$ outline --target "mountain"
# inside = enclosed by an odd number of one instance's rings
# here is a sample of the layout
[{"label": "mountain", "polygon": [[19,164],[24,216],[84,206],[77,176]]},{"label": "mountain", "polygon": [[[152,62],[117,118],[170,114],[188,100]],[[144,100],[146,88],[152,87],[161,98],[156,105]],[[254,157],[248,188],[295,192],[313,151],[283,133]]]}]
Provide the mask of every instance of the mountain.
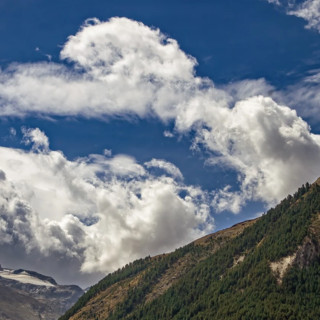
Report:
[{"label": "mountain", "polygon": [[320,178],[313,184],[303,185],[293,196],[289,196],[258,219],[244,222],[200,239],[171,253],[138,260],[107,276],[82,296],[77,302],[60,320],[141,319],[293,319],[320,319]]},{"label": "mountain", "polygon": [[53,278],[40,274],[34,271],[20,269],[16,270],[5,268],[0,266],[0,320],[55,320],[76,302],[84,292],[80,287],[73,285],[58,285]]}]

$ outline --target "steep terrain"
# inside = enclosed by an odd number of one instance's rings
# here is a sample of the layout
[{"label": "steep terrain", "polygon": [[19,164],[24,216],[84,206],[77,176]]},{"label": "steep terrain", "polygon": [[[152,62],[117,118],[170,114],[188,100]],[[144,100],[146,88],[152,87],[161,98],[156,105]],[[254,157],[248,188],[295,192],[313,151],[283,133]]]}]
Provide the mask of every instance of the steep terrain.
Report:
[{"label": "steep terrain", "polygon": [[42,275],[36,272],[22,269],[14,270],[0,267],[0,320],[50,320],[55,320],[76,302],[83,293],[83,290],[77,286],[69,285],[58,285],[53,278]]},{"label": "steep terrain", "polygon": [[137,319],[320,319],[320,179],[312,185],[307,184],[299,189],[293,196],[289,196],[276,207],[271,209],[259,219],[244,222],[233,227],[202,238],[172,253],[136,261],[109,275],[88,291],[60,320]]}]

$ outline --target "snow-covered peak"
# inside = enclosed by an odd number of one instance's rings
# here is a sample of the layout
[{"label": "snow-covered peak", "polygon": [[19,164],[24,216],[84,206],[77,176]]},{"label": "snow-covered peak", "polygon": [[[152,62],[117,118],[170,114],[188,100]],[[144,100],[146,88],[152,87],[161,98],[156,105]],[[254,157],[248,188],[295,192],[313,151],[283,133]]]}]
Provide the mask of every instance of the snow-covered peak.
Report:
[{"label": "snow-covered peak", "polygon": [[56,285],[54,280],[51,278],[37,274],[37,273],[24,270],[14,270],[5,268],[1,268],[0,271],[0,277],[7,279],[18,281],[18,282],[31,284],[39,286],[43,286],[52,287]]}]

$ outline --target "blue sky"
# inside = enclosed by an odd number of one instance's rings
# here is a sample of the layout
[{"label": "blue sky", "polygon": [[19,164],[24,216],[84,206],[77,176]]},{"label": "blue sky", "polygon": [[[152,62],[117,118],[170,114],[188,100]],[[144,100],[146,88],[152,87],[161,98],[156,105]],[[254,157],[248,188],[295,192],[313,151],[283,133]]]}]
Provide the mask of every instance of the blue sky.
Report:
[{"label": "blue sky", "polygon": [[302,184],[317,178],[320,171],[320,120],[319,116],[320,48],[320,4],[319,0],[295,1],[248,0],[238,1],[107,1],[79,1],[1,0],[0,5],[0,34],[2,41],[0,48],[0,173],[2,193],[0,260],[3,265],[30,268],[55,276],[60,282],[76,282],[84,286],[133,259],[171,250],[207,233],[228,227],[235,223],[258,216]]}]

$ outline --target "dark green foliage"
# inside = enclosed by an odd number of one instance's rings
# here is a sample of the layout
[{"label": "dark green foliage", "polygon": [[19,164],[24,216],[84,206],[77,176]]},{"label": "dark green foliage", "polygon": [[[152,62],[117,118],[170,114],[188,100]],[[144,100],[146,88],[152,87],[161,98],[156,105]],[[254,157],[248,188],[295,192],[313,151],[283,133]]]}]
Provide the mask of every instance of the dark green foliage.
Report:
[{"label": "dark green foliage", "polygon": [[164,272],[175,263],[178,259],[182,257],[188,253],[193,251],[194,247],[193,243],[186,246],[178,249],[174,252],[168,255],[159,256],[156,263],[152,264],[150,268],[145,272],[142,279],[139,284],[135,287],[130,289],[128,293],[128,297],[123,303],[119,304],[114,312],[110,315],[108,319],[112,320],[125,318],[127,314],[131,313],[137,305],[143,302],[147,293],[149,293],[153,286]]},{"label": "dark green foliage", "polygon": [[[279,285],[269,266],[270,261],[276,261],[285,256],[292,254],[303,241],[308,231],[312,216],[320,211],[320,194],[318,188],[314,187],[310,192],[310,185],[299,189],[293,197],[289,197],[280,203],[276,208],[271,210],[252,226],[246,229],[242,234],[220,250],[191,270],[188,275],[157,300],[128,316],[127,319],[315,319],[320,317],[320,269],[318,260],[311,266],[305,269],[291,268],[283,280],[283,285]],[[239,265],[232,267],[234,258],[242,254],[246,254],[245,260]],[[258,244],[263,239],[262,243]]]},{"label": "dark green foliage", "polygon": [[115,283],[125,279],[133,276],[140,272],[146,268],[150,262],[150,257],[145,258],[137,260],[131,263],[109,275],[104,278],[97,284],[91,287],[77,302],[73,307],[66,312],[63,316],[58,319],[61,320],[67,320],[79,310],[91,299],[96,296],[100,292],[105,290],[109,287]]},{"label": "dark green foliage", "polygon": [[[270,210],[250,227],[246,228],[242,234],[230,241],[219,250],[198,263],[197,257],[203,255],[203,250],[209,250],[202,246],[190,245],[180,249],[169,255],[165,255],[153,260],[141,260],[134,268],[129,266],[115,274],[108,276],[92,289],[92,293],[88,292],[74,308],[79,308],[79,303],[83,305],[93,293],[102,289],[115,282],[135,274],[139,270],[145,270],[142,281],[135,287],[130,289],[129,295],[114,311],[108,319],[129,319],[133,320],[148,319],[258,319],[320,319],[320,268],[319,257],[309,263],[307,267],[301,268],[294,266],[290,268],[280,285],[270,267],[270,262],[276,261],[295,252],[310,232],[310,225],[314,216],[320,212],[320,186],[307,184],[299,189],[293,196],[289,196],[280,203],[277,207]],[[187,253],[192,253],[195,262],[186,275],[161,296],[149,303],[145,303],[145,297],[168,267]],[[242,255],[246,257],[243,262],[235,265],[235,260]],[[61,319],[68,319],[67,315]]]}]

